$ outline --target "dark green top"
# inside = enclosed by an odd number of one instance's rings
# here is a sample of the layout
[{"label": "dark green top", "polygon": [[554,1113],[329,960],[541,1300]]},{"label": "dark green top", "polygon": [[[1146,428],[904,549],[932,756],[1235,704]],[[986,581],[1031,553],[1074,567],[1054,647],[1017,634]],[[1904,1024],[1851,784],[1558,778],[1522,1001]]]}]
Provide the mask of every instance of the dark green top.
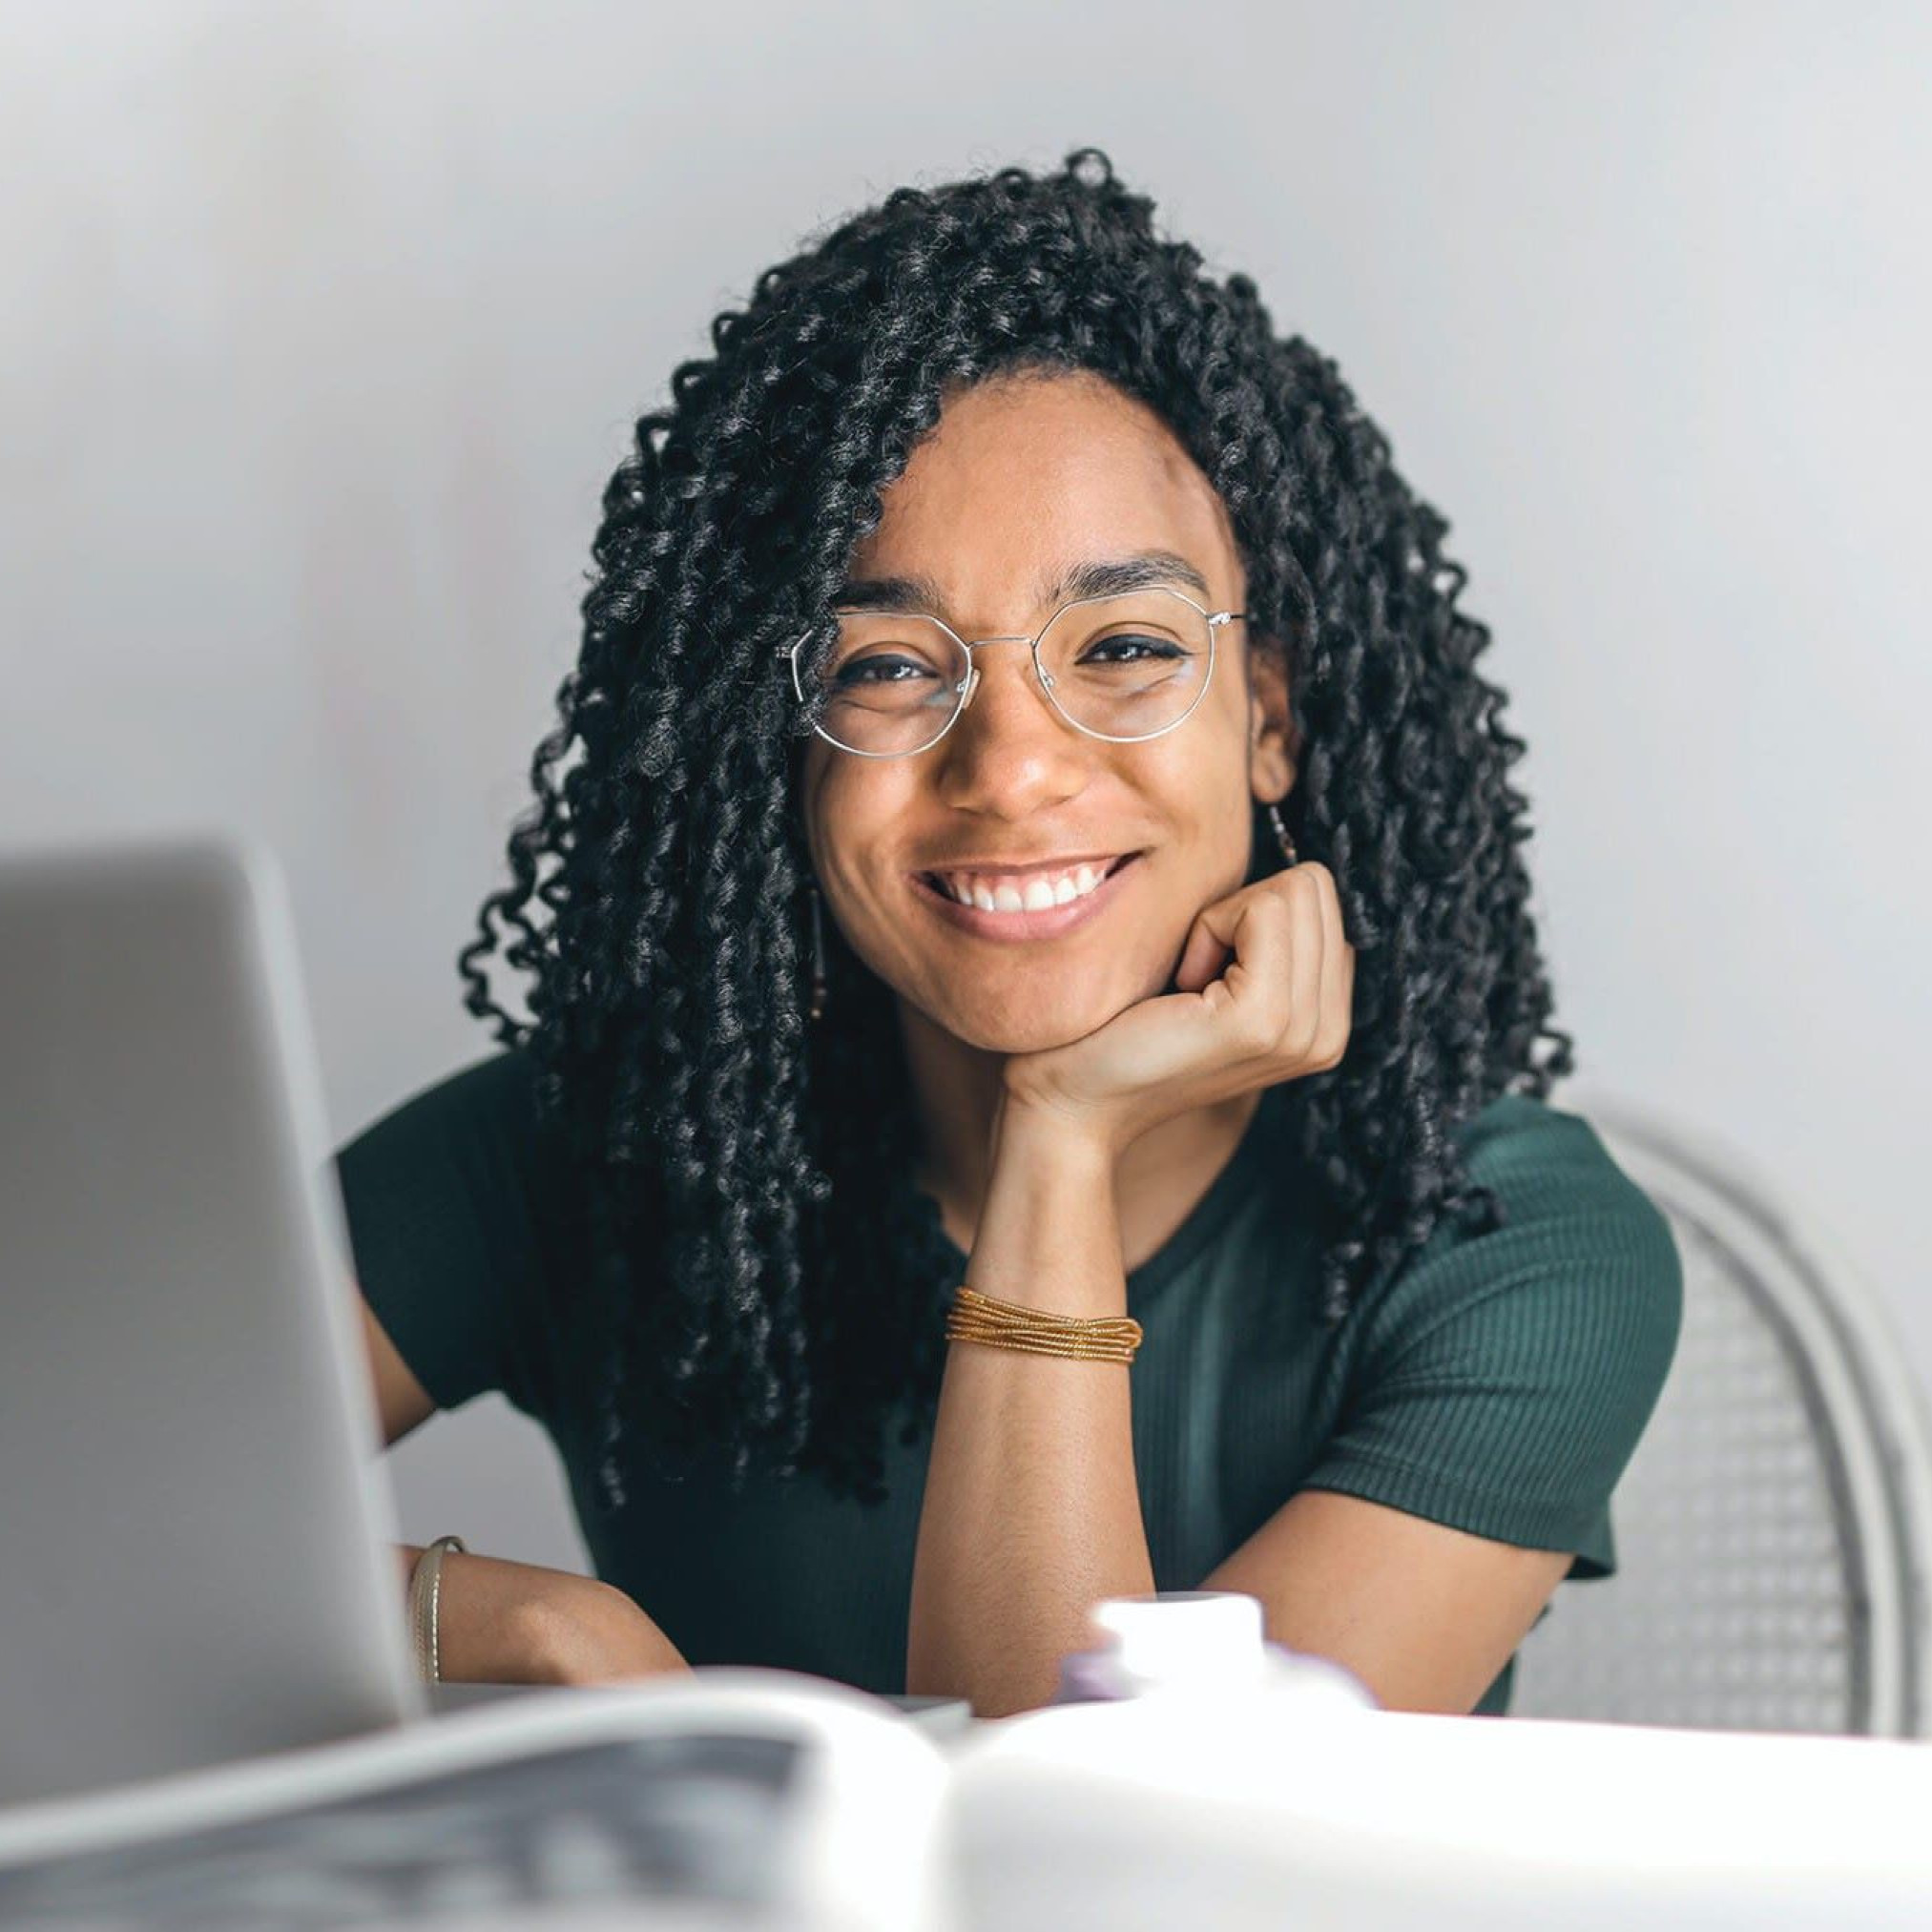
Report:
[{"label": "dark green top", "polygon": [[[1130,1373],[1136,1472],[1156,1587],[1192,1589],[1300,1488],[1342,1490],[1506,1543],[1575,1552],[1571,1577],[1604,1577],[1615,1568],[1609,1500],[1658,1397],[1678,1336],[1682,1276],[1669,1226],[1581,1117],[1523,1095],[1506,1095],[1460,1130],[1472,1179],[1498,1191],[1509,1221],[1484,1234],[1446,1220],[1402,1271],[1333,1331],[1319,1321],[1318,1253],[1278,1107],[1264,1102],[1231,1162],[1159,1252],[1127,1277],[1128,1307],[1146,1333]],[[338,1157],[356,1269],[369,1305],[426,1390],[446,1409],[494,1389],[545,1427],[560,1454],[597,1573],[637,1600],[691,1662],[758,1664],[829,1675],[881,1693],[904,1692],[911,1567],[929,1437],[905,1447],[887,1430],[887,1501],[876,1508],[833,1497],[815,1478],[751,1477],[740,1494],[702,1469],[683,1482],[632,1483],[621,1513],[598,1509],[591,1396],[566,1369],[558,1312],[585,1274],[567,1175],[538,1131],[533,1091],[524,1056],[499,1052],[407,1100],[351,1141]],[[1478,1708],[1506,1710],[1512,1663]]]}]

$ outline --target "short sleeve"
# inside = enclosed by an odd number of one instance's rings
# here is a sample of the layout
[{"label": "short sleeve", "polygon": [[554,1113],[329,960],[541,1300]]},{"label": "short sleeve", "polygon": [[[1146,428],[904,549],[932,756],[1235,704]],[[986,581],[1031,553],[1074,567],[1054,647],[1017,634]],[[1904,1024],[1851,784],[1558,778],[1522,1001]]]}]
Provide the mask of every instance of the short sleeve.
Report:
[{"label": "short sleeve", "polygon": [[354,1266],[363,1296],[414,1375],[441,1408],[453,1408],[484,1392],[500,1390],[526,1414],[542,1415],[550,1350],[544,1312],[549,1305],[556,1180],[540,1144],[533,1083],[524,1055],[505,1051],[465,1069],[402,1102],[356,1135],[335,1156]]},{"label": "short sleeve", "polygon": [[1674,1354],[1681,1319],[1682,1266],[1669,1224],[1648,1195],[1620,1170],[1588,1121],[1527,1095],[1502,1095],[1462,1131],[1470,1179],[1496,1190],[1506,1224],[1483,1233],[1448,1219],[1356,1317],[1361,1321],[1340,1418],[1304,1486],[1349,1492],[1501,1542],[1574,1553],[1573,1577],[1610,1576],[1615,1568],[1610,1500],[1652,1412]]}]

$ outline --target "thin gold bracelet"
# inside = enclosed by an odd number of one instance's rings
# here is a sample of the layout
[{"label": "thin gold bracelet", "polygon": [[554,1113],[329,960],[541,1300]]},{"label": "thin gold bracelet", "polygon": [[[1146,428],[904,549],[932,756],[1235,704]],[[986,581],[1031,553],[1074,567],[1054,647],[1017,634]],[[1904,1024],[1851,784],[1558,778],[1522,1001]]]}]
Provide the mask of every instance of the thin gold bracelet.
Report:
[{"label": "thin gold bracelet", "polygon": [[986,1296],[963,1284],[945,1319],[945,1340],[973,1341],[1025,1353],[1131,1363],[1142,1340],[1142,1326],[1131,1318],[1070,1318]]}]

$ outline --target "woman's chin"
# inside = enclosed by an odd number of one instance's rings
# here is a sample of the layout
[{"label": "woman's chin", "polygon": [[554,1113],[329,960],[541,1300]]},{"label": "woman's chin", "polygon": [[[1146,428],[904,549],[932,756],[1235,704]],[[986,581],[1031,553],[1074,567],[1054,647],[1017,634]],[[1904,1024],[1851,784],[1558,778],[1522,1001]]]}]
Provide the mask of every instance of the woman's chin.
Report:
[{"label": "woman's chin", "polygon": [[1099,1029],[1132,1002],[1125,1001],[1109,1006],[1032,1013],[1018,1017],[1010,1013],[960,1014],[949,1029],[963,1042],[980,1049],[1008,1056],[1047,1051],[1073,1044]]}]

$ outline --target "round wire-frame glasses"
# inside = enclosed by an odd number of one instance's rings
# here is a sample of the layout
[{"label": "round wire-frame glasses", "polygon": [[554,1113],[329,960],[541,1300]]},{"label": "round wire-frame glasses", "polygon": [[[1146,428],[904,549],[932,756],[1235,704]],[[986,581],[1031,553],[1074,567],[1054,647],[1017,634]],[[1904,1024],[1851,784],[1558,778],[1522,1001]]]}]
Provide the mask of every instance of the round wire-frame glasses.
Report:
[{"label": "round wire-frame glasses", "polygon": [[[960,648],[968,669],[955,686],[953,707],[940,727],[924,742],[902,749],[869,750],[845,743],[813,720],[815,734],[850,756],[883,758],[920,755],[940,741],[963,715],[977,688],[980,675],[972,654],[981,645],[1000,643],[1026,644],[1030,651],[1036,681],[1056,715],[1082,734],[1110,742],[1132,743],[1149,741],[1176,728],[1197,709],[1213,679],[1217,632],[1232,622],[1245,621],[1246,613],[1228,611],[1210,612],[1185,593],[1170,586],[1148,587],[1191,608],[1204,622],[1208,639],[1208,664],[1191,701],[1176,717],[1150,732],[1120,736],[1096,730],[1067,712],[1055,694],[1054,681],[1040,660],[1040,642],[1068,613],[1094,604],[1122,601],[1117,592],[1071,600],[1058,608],[1035,634],[991,635],[968,641],[931,613],[863,613],[915,617],[939,629]],[[811,704],[799,654],[816,634],[808,629],[789,644],[777,647],[775,655],[789,662],[793,689],[801,705]]]}]

